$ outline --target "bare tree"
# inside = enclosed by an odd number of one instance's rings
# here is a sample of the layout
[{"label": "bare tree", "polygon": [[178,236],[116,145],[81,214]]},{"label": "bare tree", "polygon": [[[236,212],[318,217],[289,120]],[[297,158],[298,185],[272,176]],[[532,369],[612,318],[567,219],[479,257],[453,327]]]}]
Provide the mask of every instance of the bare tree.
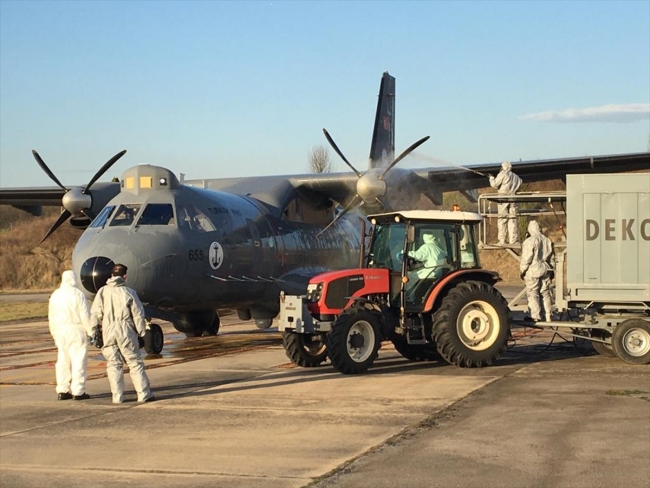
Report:
[{"label": "bare tree", "polygon": [[311,151],[309,155],[309,168],[310,172],[315,173],[327,173],[331,172],[331,163],[329,153],[327,147],[320,145],[322,146],[314,146]]}]

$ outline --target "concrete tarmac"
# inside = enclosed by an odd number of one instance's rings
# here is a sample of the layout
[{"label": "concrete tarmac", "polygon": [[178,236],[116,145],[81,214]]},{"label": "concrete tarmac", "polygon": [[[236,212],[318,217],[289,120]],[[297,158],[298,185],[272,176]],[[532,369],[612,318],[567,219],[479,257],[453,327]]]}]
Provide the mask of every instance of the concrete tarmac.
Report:
[{"label": "concrete tarmac", "polygon": [[[650,366],[630,366],[617,359],[593,355],[589,346],[564,343],[545,348],[551,333],[516,330],[516,343],[495,367],[465,370],[437,362],[411,363],[402,358],[386,343],[375,366],[366,375],[343,376],[328,365],[312,369],[293,368],[275,339],[267,341],[251,336],[250,346],[233,354],[204,357],[199,355],[178,362],[179,355],[147,359],[148,371],[158,402],[138,405],[127,374],[127,403],[112,406],[106,377],[88,380],[87,389],[92,398],[86,401],[57,401],[53,385],[55,352],[38,345],[39,365],[27,364],[40,382],[12,381],[12,370],[25,369],[24,354],[6,353],[4,338],[10,329],[0,328],[0,484],[4,487],[111,487],[131,484],[146,487],[380,487],[384,486],[433,487],[650,487]],[[223,341],[252,328],[223,319]],[[37,337],[47,329],[44,321],[28,330]],[[218,338],[199,338],[193,342],[199,346]]]}]

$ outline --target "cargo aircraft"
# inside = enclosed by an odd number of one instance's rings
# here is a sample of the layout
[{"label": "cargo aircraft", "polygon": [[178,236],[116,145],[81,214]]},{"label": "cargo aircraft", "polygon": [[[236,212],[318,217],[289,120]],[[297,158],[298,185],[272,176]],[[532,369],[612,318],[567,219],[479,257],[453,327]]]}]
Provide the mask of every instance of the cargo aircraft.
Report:
[{"label": "cargo aircraft", "polygon": [[[64,187],[35,150],[33,157],[59,188],[26,188],[0,189],[0,204],[12,205],[34,213],[43,205],[62,205],[63,211],[41,242],[65,222],[85,229],[73,250],[72,267],[89,299],[105,283],[115,262],[128,266],[128,283],[141,297],[149,319],[169,320],[180,331],[191,337],[219,332],[219,310],[234,309],[242,320],[253,320],[260,329],[269,328],[279,309],[279,293],[303,294],[309,278],[324,271],[358,266],[365,214],[417,208],[422,195],[435,204],[441,204],[443,192],[461,191],[471,200],[477,189],[488,185],[484,174],[499,172],[500,163],[459,167],[407,169],[395,166],[429,138],[420,139],[395,158],[394,151],[395,78],[384,72],[381,81],[368,168],[364,173],[350,163],[324,128],[325,137],[352,172],[257,177],[180,180],[168,169],[144,163],[126,170],[118,182],[102,183],[97,181],[126,151],[119,152],[104,165],[84,187]],[[536,161],[513,162],[513,169],[526,182],[564,178],[568,173],[615,172],[650,168],[650,152],[617,155]],[[161,327],[151,323],[146,346],[148,352],[160,353],[163,343]]]}]

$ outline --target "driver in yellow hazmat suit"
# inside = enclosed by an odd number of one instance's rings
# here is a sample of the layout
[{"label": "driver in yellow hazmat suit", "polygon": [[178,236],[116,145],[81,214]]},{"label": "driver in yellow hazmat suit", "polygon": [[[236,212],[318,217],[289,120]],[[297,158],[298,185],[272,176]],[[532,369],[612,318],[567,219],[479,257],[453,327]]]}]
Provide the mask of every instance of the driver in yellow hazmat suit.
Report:
[{"label": "driver in yellow hazmat suit", "polygon": [[76,286],[76,281],[73,271],[67,270],[62,273],[61,285],[50,296],[48,308],[48,314],[49,328],[58,350],[58,355],[55,369],[56,375],[58,400],[66,400],[70,399],[83,400],[90,397],[85,391],[88,338],[92,333],[92,327],[89,306],[84,294]]}]

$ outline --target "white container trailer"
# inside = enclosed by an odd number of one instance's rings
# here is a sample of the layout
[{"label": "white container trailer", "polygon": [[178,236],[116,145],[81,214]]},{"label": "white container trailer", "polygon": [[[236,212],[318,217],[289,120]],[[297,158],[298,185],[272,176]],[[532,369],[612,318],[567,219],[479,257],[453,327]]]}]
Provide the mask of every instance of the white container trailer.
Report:
[{"label": "white container trailer", "polygon": [[597,352],[606,355],[615,355],[628,363],[637,364],[650,364],[650,173],[623,174],[567,175],[567,247],[559,256],[556,275],[556,306],[560,315],[559,322],[539,322],[540,326],[569,327],[577,335],[591,339]]}]

